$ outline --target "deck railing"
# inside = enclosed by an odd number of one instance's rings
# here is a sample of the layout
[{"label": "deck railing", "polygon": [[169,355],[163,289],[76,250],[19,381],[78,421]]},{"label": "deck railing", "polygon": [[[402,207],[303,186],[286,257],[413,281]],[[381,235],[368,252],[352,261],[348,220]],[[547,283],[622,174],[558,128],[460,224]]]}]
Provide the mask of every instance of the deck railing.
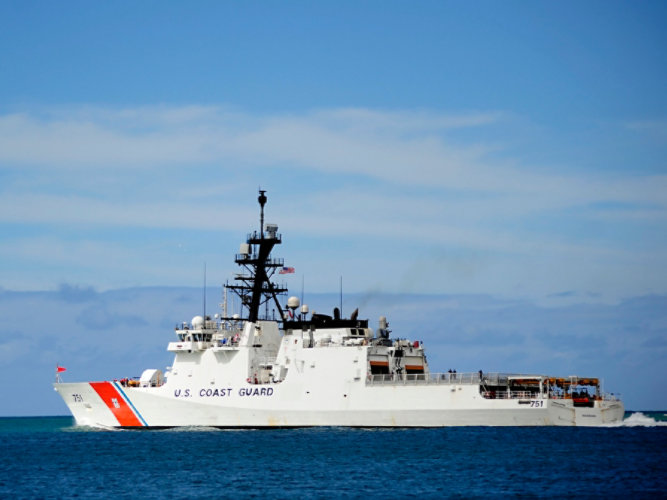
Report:
[{"label": "deck railing", "polygon": [[479,384],[481,379],[479,373],[431,373],[427,374],[382,374],[368,375],[366,384],[371,385],[424,384],[457,384],[466,385]]},{"label": "deck railing", "polygon": [[[479,371],[471,373],[440,373],[418,374],[383,374],[367,375],[366,384],[375,386],[394,385],[424,385],[428,384],[443,385],[465,385],[500,386],[507,385],[510,377],[521,376],[516,374],[494,373],[485,373],[480,377]],[[482,390],[482,396],[491,399],[545,399],[547,396],[533,391],[510,391],[504,390],[486,391]],[[609,401],[617,401],[621,399],[620,394],[603,393],[598,399]],[[569,394],[549,393],[548,399],[571,399]]]},{"label": "deck railing", "polygon": [[516,377],[521,375],[512,373],[488,373],[473,372],[469,373],[440,373],[418,374],[381,374],[369,375],[366,382],[371,385],[394,384],[452,384],[469,385],[482,383],[490,386],[507,385],[510,377]]}]

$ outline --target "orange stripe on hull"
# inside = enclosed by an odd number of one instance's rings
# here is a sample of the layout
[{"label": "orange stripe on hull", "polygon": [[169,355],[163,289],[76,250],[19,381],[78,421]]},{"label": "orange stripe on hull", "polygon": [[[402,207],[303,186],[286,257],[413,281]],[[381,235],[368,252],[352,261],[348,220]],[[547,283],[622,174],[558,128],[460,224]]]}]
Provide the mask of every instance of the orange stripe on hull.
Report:
[{"label": "orange stripe on hull", "polygon": [[142,423],[138,419],[123,398],[116,389],[110,382],[91,382],[90,385],[97,393],[114,415],[120,425],[124,427],[141,427]]}]

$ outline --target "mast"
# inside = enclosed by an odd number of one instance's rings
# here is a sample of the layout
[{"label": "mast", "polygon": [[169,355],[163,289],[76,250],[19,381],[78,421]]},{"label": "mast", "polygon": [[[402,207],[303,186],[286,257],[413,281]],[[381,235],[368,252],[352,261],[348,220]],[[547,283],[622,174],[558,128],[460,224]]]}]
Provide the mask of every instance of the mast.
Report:
[{"label": "mast", "polygon": [[267,201],[267,197],[265,195],[266,191],[260,189],[259,192],[258,201],[260,205],[260,234],[263,238],[264,228],[264,205],[265,205]]},{"label": "mast", "polygon": [[242,305],[248,309],[247,321],[256,322],[259,318],[259,313],[261,305],[273,300],[280,315],[280,320],[284,322],[284,313],[277,296],[287,293],[287,288],[279,286],[270,280],[277,269],[282,267],[284,263],[283,259],[272,259],[270,254],[274,246],[281,243],[281,236],[277,232],[277,226],[272,224],[264,225],[264,207],[267,201],[266,190],[259,190],[258,201],[260,205],[260,231],[248,235],[246,243],[241,245],[241,252],[236,255],[235,262],[246,271],[238,274],[234,277],[238,284],[225,286],[240,297]]}]

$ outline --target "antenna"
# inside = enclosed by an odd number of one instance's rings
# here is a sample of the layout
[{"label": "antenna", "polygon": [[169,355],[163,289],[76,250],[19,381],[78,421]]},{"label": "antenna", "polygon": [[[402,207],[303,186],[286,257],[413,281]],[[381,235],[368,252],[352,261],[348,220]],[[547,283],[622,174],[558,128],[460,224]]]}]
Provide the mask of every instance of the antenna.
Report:
[{"label": "antenna", "polygon": [[340,279],[340,306],[341,318],[344,317],[343,314],[343,310],[342,306],[343,302],[343,279],[341,274]]},{"label": "antenna", "polygon": [[203,314],[204,324],[204,328],[206,328],[206,262],[204,262],[204,270],[203,281],[202,302]]},{"label": "antenna", "polygon": [[227,288],[223,286],[223,305],[222,303],[223,309],[223,316],[225,319],[228,318],[228,303]]},{"label": "antenna", "polygon": [[265,196],[266,190],[263,190],[259,189],[259,193],[258,200],[259,203],[261,208],[260,213],[260,238],[263,238],[264,229],[264,205],[265,205],[267,201],[267,197]]}]

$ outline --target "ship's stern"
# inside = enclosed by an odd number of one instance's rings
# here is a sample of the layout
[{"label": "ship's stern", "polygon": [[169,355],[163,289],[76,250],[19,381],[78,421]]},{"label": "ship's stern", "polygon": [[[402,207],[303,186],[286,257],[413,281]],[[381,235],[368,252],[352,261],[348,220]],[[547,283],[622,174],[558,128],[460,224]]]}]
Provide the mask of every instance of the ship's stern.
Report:
[{"label": "ship's stern", "polygon": [[597,400],[591,406],[581,407],[574,406],[572,399],[567,400],[551,400],[549,406],[550,419],[553,425],[572,426],[593,427],[620,424],[624,417],[625,410],[622,401],[618,400]]}]

